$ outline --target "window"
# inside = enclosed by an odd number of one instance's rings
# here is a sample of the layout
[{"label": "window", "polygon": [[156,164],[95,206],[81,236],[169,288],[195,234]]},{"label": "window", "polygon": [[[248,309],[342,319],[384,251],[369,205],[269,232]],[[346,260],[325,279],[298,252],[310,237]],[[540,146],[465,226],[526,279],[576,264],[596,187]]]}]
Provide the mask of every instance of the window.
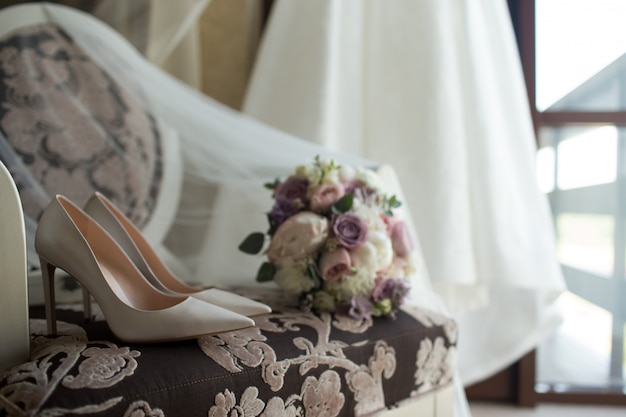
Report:
[{"label": "window", "polygon": [[565,315],[565,322],[553,336],[536,350],[536,400],[619,403],[626,404],[626,353],[624,331],[626,324],[626,35],[622,24],[626,17],[626,2],[622,0],[509,0],[511,13],[518,40],[538,142],[537,175],[540,187],[548,195],[554,216],[558,245],[557,249],[569,290],[559,301]]}]

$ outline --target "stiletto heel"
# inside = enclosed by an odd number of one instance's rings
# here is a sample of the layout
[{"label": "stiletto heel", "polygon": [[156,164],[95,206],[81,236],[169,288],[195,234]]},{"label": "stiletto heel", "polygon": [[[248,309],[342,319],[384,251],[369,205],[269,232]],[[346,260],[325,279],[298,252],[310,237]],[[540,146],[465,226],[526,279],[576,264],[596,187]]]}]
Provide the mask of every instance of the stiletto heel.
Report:
[{"label": "stiletto heel", "polygon": [[246,316],[253,316],[270,313],[272,309],[265,304],[225,291],[214,288],[206,289],[200,289],[190,286],[182,281],[171,272],[139,230],[116,206],[100,193],[96,192],[85,204],[84,210],[110,234],[122,248],[148,281],[157,289],[165,293],[190,296],[227,309]]},{"label": "stiletto heel", "polygon": [[56,321],[54,295],[54,272],[56,268],[62,269],[77,280],[93,296],[100,307],[112,332],[121,340],[128,342],[153,342],[179,340],[248,327],[254,325],[254,321],[242,315],[190,297],[169,295],[158,291],[148,283],[122,249],[104,229],[80,208],[63,196],[57,195],[50,203],[41,216],[35,238],[35,247],[41,259],[49,333],[56,333]]},{"label": "stiletto heel", "polygon": [[56,307],[54,281],[54,274],[56,267],[40,257],[40,263],[42,272],[44,296],[46,318],[47,320],[47,332],[51,335],[56,335],[57,331],[56,322]]},{"label": "stiletto heel", "polygon": [[[42,273],[44,292],[45,311],[47,320],[47,324],[48,334],[52,335],[56,335],[56,308],[54,278],[54,274],[56,267],[40,257],[40,262]],[[91,321],[92,314],[91,309],[90,294],[86,288],[81,286],[82,290],[84,318],[86,322]]]}]

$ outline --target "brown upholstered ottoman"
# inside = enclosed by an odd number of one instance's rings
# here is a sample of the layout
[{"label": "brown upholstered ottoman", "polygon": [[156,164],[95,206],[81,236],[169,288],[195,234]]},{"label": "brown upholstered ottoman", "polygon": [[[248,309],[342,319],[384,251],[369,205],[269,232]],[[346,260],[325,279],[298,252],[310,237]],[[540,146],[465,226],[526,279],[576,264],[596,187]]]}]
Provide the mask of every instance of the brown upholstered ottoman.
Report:
[{"label": "brown upholstered ottoman", "polygon": [[345,317],[307,313],[282,305],[280,293],[268,292],[257,297],[276,308],[272,314],[256,317],[256,327],[181,342],[138,345],[129,345],[115,339],[105,322],[97,317],[91,323],[85,323],[79,305],[68,305],[59,310],[59,336],[46,337],[42,308],[31,308],[32,355],[30,361],[0,373],[0,416],[12,415],[177,416],[334,416],[370,415],[450,385],[455,367],[457,327],[449,318],[423,311],[401,312],[396,317],[359,321]]}]

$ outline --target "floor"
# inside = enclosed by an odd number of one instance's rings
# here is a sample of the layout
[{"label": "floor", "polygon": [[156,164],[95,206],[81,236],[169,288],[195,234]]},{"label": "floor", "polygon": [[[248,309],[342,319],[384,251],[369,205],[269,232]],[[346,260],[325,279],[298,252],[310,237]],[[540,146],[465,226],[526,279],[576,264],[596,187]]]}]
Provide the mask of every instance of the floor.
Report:
[{"label": "floor", "polygon": [[[559,298],[559,306],[564,315],[564,321],[557,331],[552,335],[539,347],[537,357],[537,381],[551,385],[578,385],[596,387],[619,386],[625,384],[622,378],[611,377],[611,368],[614,367],[613,374],[626,374],[626,368],[620,373],[620,363],[611,364],[610,360],[613,338],[612,317],[611,313],[587,301],[568,292]],[[541,383],[536,388],[541,391]]]},{"label": "floor", "polygon": [[470,403],[470,408],[472,413],[472,417],[587,417],[591,416],[604,417],[622,417],[626,416],[626,406],[600,406],[578,405],[546,404],[542,404],[534,408],[519,408],[508,405],[489,403]]}]

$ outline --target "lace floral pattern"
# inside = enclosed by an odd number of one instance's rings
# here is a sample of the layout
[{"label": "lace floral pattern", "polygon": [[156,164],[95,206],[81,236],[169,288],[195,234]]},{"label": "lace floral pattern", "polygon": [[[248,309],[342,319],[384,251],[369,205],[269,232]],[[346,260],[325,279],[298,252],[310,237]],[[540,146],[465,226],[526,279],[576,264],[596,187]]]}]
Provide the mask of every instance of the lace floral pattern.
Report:
[{"label": "lace floral pattern", "polygon": [[0,42],[0,157],[12,173],[20,193],[26,215],[36,220],[51,196],[60,192],[80,204],[84,203],[94,190],[99,190],[109,197],[139,226],[147,221],[155,203],[161,179],[161,144],[158,130],[153,119],[140,105],[93,62],[80,48],[58,29],[49,25],[22,28]]},{"label": "lace floral pattern", "polygon": [[[385,404],[382,381],[392,377],[396,368],[395,350],[382,341],[376,342],[367,365],[360,365],[346,357],[344,349],[351,347],[346,342],[330,339],[331,328],[336,325],[341,329],[351,328],[342,320],[334,320],[328,312],[320,316],[298,312],[269,315],[258,320],[254,332],[247,329],[222,335],[210,336],[197,339],[202,351],[225,368],[232,371],[241,372],[243,365],[262,368],[262,378],[272,392],[280,392],[284,387],[290,368],[296,367],[300,375],[306,375],[315,369],[322,368],[341,369],[345,370],[346,385],[353,394],[356,404],[355,411],[359,414],[367,414],[383,408]],[[313,377],[307,377],[301,389],[301,409],[305,410],[305,415],[316,415],[318,409],[326,410],[321,415],[338,415],[331,413],[341,409],[344,402],[343,394],[334,396],[330,391],[322,394],[320,390],[335,389],[338,394],[343,387],[338,372],[328,373],[324,372],[318,381]],[[317,338],[294,337],[293,343],[303,354],[278,361],[274,347],[266,343],[266,338],[260,336],[262,331],[273,332],[298,331],[303,325],[315,330]],[[365,330],[360,324],[353,327],[359,334]],[[363,341],[359,341],[354,345],[362,345]],[[318,404],[323,398],[327,402]],[[369,325],[374,324],[369,319]]]},{"label": "lace floral pattern", "polygon": [[[32,361],[0,373],[0,381],[5,383],[0,389],[0,395],[4,403],[0,408],[7,407],[8,415],[32,415],[41,408],[51,393],[58,389],[98,389],[110,387],[133,375],[137,365],[136,358],[140,353],[127,347],[119,347],[108,341],[89,341],[84,330],[77,325],[61,322],[58,329],[59,336],[55,338],[44,337],[45,322],[41,320],[31,320],[32,345],[31,350]],[[44,415],[63,415],[68,413],[83,414],[104,411],[120,402],[118,395],[97,404],[90,404],[74,408],[55,407],[45,411]]]},{"label": "lace floral pattern", "polygon": [[[356,320],[325,314],[306,313],[289,307],[270,297],[261,301],[272,301],[274,313],[255,317],[255,327],[203,337],[188,342],[130,346],[116,342],[103,319],[88,323],[82,322],[82,312],[73,305],[59,311],[58,336],[45,336],[45,320],[31,318],[32,356],[30,361],[0,373],[0,415],[14,416],[31,415],[46,416],[75,415],[147,417],[176,416],[183,408],[188,416],[231,417],[291,417],[372,415],[412,397],[425,395],[451,382],[456,364],[456,325],[448,318],[422,311],[414,317],[401,310],[395,319],[383,318]],[[43,314],[39,309],[33,309],[31,317]]]}]

